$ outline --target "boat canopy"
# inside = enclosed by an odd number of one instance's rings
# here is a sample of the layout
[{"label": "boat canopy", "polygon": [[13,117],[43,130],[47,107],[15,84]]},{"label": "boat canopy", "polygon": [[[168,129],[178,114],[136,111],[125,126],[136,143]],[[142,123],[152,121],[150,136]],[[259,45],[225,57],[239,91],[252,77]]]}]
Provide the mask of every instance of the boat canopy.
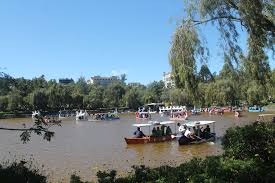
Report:
[{"label": "boat canopy", "polygon": [[271,116],[275,116],[275,114],[263,114],[259,115],[259,117]]},{"label": "boat canopy", "polygon": [[133,124],[133,126],[138,127],[147,127],[152,126],[163,125],[176,124],[176,122],[172,121],[165,121],[161,122],[155,121],[150,121],[147,123],[142,123],[144,124],[139,123],[137,124]]},{"label": "boat canopy", "polygon": [[147,123],[145,124],[133,124],[133,126],[138,127],[145,127],[152,126],[152,124]]},{"label": "boat canopy", "polygon": [[207,125],[215,123],[217,121],[190,121],[184,124],[185,125],[189,126],[187,127],[192,127],[200,125]]}]

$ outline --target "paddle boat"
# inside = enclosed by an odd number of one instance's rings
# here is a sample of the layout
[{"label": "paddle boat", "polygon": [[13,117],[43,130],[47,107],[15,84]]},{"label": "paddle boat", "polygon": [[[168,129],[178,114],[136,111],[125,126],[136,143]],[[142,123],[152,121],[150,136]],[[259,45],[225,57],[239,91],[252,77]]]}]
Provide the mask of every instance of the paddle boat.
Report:
[{"label": "paddle boat", "polygon": [[139,108],[138,112],[136,112],[136,119],[140,119],[145,120],[151,119],[151,115],[147,110],[146,112],[144,106],[143,108]]},{"label": "paddle boat", "polygon": [[271,122],[275,123],[275,114],[262,114],[260,115],[259,115],[256,121],[259,122]]},{"label": "paddle boat", "polygon": [[[207,142],[211,142],[215,141],[216,136],[215,131],[215,121],[190,121],[186,123],[185,122],[183,127],[183,125],[179,127],[179,130],[181,134],[176,136],[172,136],[172,137],[176,137],[178,140],[179,145],[180,145],[199,144]],[[214,132],[211,132],[211,129],[209,129],[210,133],[206,130],[200,134],[200,131],[198,135],[199,136],[193,135],[192,134],[193,139],[189,137],[189,138],[184,135],[186,134],[183,134],[185,131],[184,125],[187,129],[195,127],[196,128],[200,128],[203,126],[208,126],[206,125],[211,125],[212,127],[212,131]]]},{"label": "paddle boat", "polygon": [[194,109],[191,110],[192,115],[199,115],[202,111],[202,109],[200,108],[196,108],[194,105]]},{"label": "paddle boat", "polygon": [[33,119],[37,117],[35,116],[41,116],[41,115],[40,111],[36,111],[36,110],[32,112],[32,117]]},{"label": "paddle boat", "polygon": [[155,143],[162,142],[171,141],[176,139],[175,135],[154,136],[150,135],[151,129],[151,128],[163,125],[175,125],[175,132],[176,130],[176,125],[177,123],[173,121],[163,121],[165,122],[150,121],[149,123],[139,124],[133,124],[134,127],[145,128],[149,128],[149,135],[141,138],[132,137],[124,138],[127,144],[140,144]]},{"label": "paddle boat", "polygon": [[93,115],[92,114],[92,119],[89,119],[89,121],[109,121],[116,120],[120,119],[120,118],[116,112],[112,112],[114,113],[97,113]]},{"label": "paddle boat", "polygon": [[248,112],[262,112],[265,110],[261,107],[257,106],[252,106],[254,107],[249,107],[248,110]]},{"label": "paddle boat", "polygon": [[186,111],[186,106],[172,106],[168,107],[160,107],[159,109],[159,113],[161,114],[165,114],[169,115],[173,112],[186,112],[187,110]]},{"label": "paddle boat", "polygon": [[53,118],[51,119],[50,117],[45,116],[43,119],[45,123],[50,124],[59,124],[63,121],[61,120],[60,120]]},{"label": "paddle boat", "polygon": [[174,121],[184,121],[188,119],[188,113],[186,112],[172,112],[170,116],[169,120]]},{"label": "paddle boat", "polygon": [[241,112],[236,110],[234,114],[235,117],[241,117]]},{"label": "paddle boat", "polygon": [[85,111],[81,110],[80,111],[76,111],[76,120],[79,121],[87,121],[88,119],[89,114],[88,114],[86,110]]}]

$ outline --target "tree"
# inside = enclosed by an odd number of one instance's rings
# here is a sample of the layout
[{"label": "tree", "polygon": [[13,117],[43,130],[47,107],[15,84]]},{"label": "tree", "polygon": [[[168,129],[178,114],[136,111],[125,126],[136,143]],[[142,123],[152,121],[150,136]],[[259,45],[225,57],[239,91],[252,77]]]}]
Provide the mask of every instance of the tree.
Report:
[{"label": "tree", "polygon": [[140,94],[136,88],[131,88],[133,89],[128,90],[125,95],[126,106],[131,109],[137,110],[142,104],[141,98]]},{"label": "tree", "polygon": [[14,88],[11,88],[13,89],[9,92],[8,99],[8,109],[11,111],[19,110],[20,109],[23,102],[23,99],[21,95],[20,96],[20,91]]},{"label": "tree", "polygon": [[204,63],[201,67],[200,72],[198,73],[200,81],[202,82],[206,82],[206,83],[214,80],[214,78],[207,65],[205,64]]},{"label": "tree", "polygon": [[29,95],[30,99],[30,103],[33,108],[33,109],[38,110],[42,110],[42,111],[47,109],[48,101],[48,97],[46,93],[45,89],[39,89],[37,90],[36,90]]},{"label": "tree", "polygon": [[103,107],[103,93],[104,89],[100,86],[93,86],[90,90],[89,94],[88,95],[84,97],[84,105],[88,108],[93,109],[97,109]]},{"label": "tree", "polygon": [[[197,89],[198,84],[196,80],[196,62],[200,61],[204,62],[207,58],[207,48],[204,44],[206,39],[199,33],[201,28],[210,22],[217,27],[221,37],[220,46],[231,61],[232,59],[238,64],[242,58],[247,64],[247,71],[250,79],[255,80],[256,85],[262,85],[264,90],[263,93],[267,98],[266,84],[269,80],[269,76],[270,68],[268,63],[267,50],[272,50],[274,54],[274,34],[275,30],[274,19],[274,2],[271,0],[222,0],[191,0],[189,1],[185,1],[184,6],[186,9],[186,15],[183,19],[182,23],[177,27],[173,37],[170,53],[170,62],[175,79],[177,87],[183,88],[187,88],[194,99],[198,98]],[[248,48],[247,47],[248,53],[245,57],[239,45],[240,28],[243,28],[248,34],[247,42]]]},{"label": "tree", "polygon": [[125,89],[121,82],[117,82],[119,83],[113,83],[107,87],[104,93],[104,106],[107,107],[118,107],[123,106],[123,100],[122,102],[123,97],[125,94]]}]

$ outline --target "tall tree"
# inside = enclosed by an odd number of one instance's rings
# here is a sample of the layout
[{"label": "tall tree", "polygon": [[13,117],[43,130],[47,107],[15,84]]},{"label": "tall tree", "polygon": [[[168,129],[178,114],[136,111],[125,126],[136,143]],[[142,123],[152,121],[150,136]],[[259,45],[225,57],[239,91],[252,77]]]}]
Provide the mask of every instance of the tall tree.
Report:
[{"label": "tall tree", "polygon": [[[229,56],[230,60],[234,60],[238,64],[240,61],[241,56],[243,56],[248,64],[248,69],[251,79],[256,80],[255,84],[260,84],[265,90],[265,86],[268,81],[269,71],[270,70],[266,50],[272,50],[274,52],[275,19],[274,14],[274,0],[189,0],[184,0],[184,7],[186,7],[186,15],[183,19],[182,23],[176,29],[173,39],[170,54],[170,61],[175,78],[177,86],[181,88],[187,88],[194,97],[197,98],[196,63],[199,59],[202,60],[207,59],[206,54],[207,47],[203,44],[205,39],[199,32],[204,25],[211,22],[214,27],[215,25],[220,33],[221,38],[220,45],[224,52]],[[248,55],[244,56],[239,45],[240,26],[248,33],[247,45]]]}]

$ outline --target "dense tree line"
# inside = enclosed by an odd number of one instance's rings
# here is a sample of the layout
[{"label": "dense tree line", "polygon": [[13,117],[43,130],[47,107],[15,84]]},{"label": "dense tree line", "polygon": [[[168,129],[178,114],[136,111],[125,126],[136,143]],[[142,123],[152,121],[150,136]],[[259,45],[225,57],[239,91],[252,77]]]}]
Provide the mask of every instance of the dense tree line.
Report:
[{"label": "dense tree line", "polygon": [[22,78],[13,78],[7,75],[0,77],[0,111],[29,111],[33,110],[52,111],[58,111],[62,109],[72,110],[73,109],[89,109],[93,110],[103,108],[119,108],[123,107],[135,110],[139,107],[147,103],[156,102],[162,102],[167,104],[192,106],[193,105],[199,106],[222,105],[237,105],[241,102],[246,102],[251,105],[259,104],[263,105],[275,99],[275,70],[269,69],[268,73],[269,77],[267,84],[263,86],[255,84],[253,80],[249,80],[244,65],[238,69],[234,68],[232,64],[225,59],[224,66],[218,75],[211,73],[207,65],[203,65],[200,70],[195,76],[197,84],[196,91],[197,95],[195,99],[194,93],[190,92],[186,86],[180,88],[165,88],[162,81],[156,81],[151,83],[146,86],[142,85],[130,86],[122,82],[117,82],[105,87],[98,85],[89,85],[84,78],[79,78],[75,83],[67,84],[61,84],[52,79],[48,81],[42,76],[31,80]]},{"label": "dense tree line", "polygon": [[146,103],[163,101],[161,96],[164,90],[164,86],[163,82],[153,82],[146,86],[142,85],[132,86],[125,84],[125,76],[123,76],[121,81],[115,82],[107,86],[94,85],[88,84],[84,78],[79,78],[75,83],[65,84],[61,84],[54,80],[50,80],[48,81],[42,76],[31,80],[22,78],[13,78],[7,75],[0,76],[0,111],[29,111],[33,110],[52,111],[57,111],[63,109],[90,109],[92,110],[102,108],[115,108],[124,107],[136,110],[139,107]]}]

